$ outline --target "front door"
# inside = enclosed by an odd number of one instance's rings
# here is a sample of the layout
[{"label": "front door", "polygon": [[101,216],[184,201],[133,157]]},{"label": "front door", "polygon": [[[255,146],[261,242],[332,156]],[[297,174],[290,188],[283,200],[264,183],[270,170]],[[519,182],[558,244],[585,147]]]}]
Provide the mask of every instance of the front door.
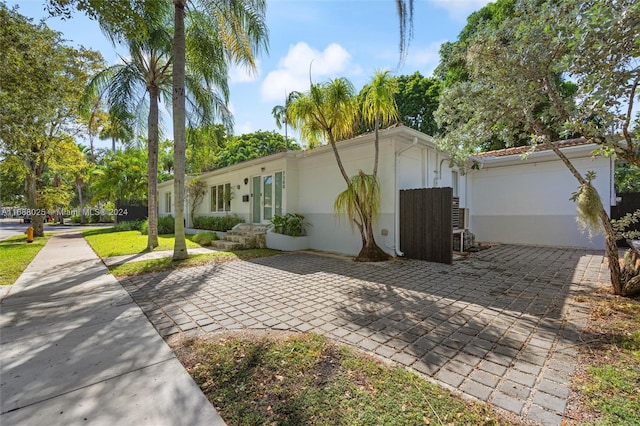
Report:
[{"label": "front door", "polygon": [[285,172],[276,172],[276,173],[252,177],[252,219],[253,223],[267,223],[272,219],[274,214],[278,215],[282,215],[282,199],[284,183],[283,178]]}]

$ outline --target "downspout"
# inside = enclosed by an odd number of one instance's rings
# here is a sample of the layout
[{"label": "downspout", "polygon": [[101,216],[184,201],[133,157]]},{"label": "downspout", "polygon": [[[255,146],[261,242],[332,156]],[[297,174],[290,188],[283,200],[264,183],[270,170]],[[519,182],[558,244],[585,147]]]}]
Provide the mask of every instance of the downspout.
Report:
[{"label": "downspout", "polygon": [[[447,158],[442,158],[444,159],[441,159],[438,166],[437,165],[437,170],[433,170],[436,176],[434,179],[434,187],[440,187],[440,180],[442,179],[441,175],[442,167],[443,162],[447,160]],[[436,158],[436,163],[439,155],[437,153]]]},{"label": "downspout", "polygon": [[[394,250],[396,255],[401,257],[405,254],[399,249],[400,245],[400,227],[399,202],[398,173],[398,159],[401,154],[417,145],[418,141],[418,138],[414,136],[412,144],[402,149],[395,154],[394,159],[394,189],[395,221],[395,228],[394,232],[395,238]],[[395,139],[393,142],[395,152]]]}]

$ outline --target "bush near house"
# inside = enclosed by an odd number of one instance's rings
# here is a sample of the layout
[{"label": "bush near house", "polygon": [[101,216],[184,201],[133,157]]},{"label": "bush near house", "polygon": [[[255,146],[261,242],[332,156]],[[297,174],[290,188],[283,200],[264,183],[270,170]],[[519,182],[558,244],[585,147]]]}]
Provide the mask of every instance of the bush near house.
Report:
[{"label": "bush near house", "polygon": [[197,234],[193,236],[192,241],[202,246],[210,246],[212,241],[217,240],[218,240],[218,237],[216,233],[207,231],[208,232],[202,232]]},{"label": "bush near house", "polygon": [[[174,234],[175,226],[175,219],[171,216],[158,217],[158,235],[170,234]],[[145,220],[142,224],[140,230],[141,234],[148,235],[148,220]]]},{"label": "bush near house", "polygon": [[235,214],[234,215],[216,216],[198,216],[193,218],[193,226],[195,229],[199,229],[215,231],[219,231],[223,232],[232,229],[236,225],[244,222],[244,219]]},{"label": "bush near house", "polygon": [[305,229],[309,224],[304,221],[304,215],[292,213],[289,213],[285,215],[274,215],[271,222],[274,227],[274,232],[285,235],[296,237],[306,235]]}]

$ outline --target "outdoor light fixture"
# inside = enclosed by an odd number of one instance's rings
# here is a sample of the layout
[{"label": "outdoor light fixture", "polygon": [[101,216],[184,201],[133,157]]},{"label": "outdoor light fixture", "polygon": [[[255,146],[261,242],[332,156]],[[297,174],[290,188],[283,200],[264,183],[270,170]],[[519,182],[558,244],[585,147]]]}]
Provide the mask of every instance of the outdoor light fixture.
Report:
[{"label": "outdoor light fixture", "polygon": [[249,180],[248,178],[244,178],[244,184],[247,185]]}]

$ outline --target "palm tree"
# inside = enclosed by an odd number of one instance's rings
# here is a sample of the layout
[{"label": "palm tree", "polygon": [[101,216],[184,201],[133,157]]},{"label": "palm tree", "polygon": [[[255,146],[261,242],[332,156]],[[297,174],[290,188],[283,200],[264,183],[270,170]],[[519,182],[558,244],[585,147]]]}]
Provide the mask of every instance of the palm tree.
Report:
[{"label": "palm tree", "polygon": [[147,248],[151,250],[158,246],[156,198],[159,130],[159,105],[161,98],[168,99],[168,91],[170,87],[171,65],[170,47],[172,38],[165,28],[148,28],[148,38],[127,40],[130,58],[121,58],[123,63],[114,65],[100,72],[92,79],[87,88],[87,93],[100,94],[110,104],[110,111],[117,111],[119,116],[134,112],[140,115],[147,109],[148,168],[148,215],[149,227]]},{"label": "palm tree", "polygon": [[285,148],[288,149],[288,125],[290,124],[289,119],[287,115],[287,110],[293,99],[299,95],[299,92],[294,91],[285,96],[285,105],[277,105],[273,107],[272,111],[272,115],[276,121],[276,125],[280,130],[283,124],[285,131]]},{"label": "palm tree", "polygon": [[134,126],[135,115],[125,110],[122,105],[114,105],[109,112],[108,118],[103,125],[99,135],[100,140],[105,140],[110,139],[112,143],[112,151],[116,152],[116,145],[117,141],[127,144],[134,138]]},{"label": "palm tree", "polygon": [[[288,111],[293,127],[299,129],[304,138],[310,136],[317,138],[320,132],[327,139],[331,146],[339,168],[347,187],[336,199],[334,207],[337,213],[346,213],[352,224],[358,228],[362,241],[362,248],[355,260],[362,261],[373,261],[386,260],[389,256],[377,246],[373,233],[373,223],[379,210],[379,184],[375,175],[368,175],[361,171],[351,179],[345,170],[336,145],[337,141],[353,136],[354,123],[359,114],[353,86],[346,78],[339,78],[320,84],[311,84],[310,92],[299,95],[291,104]],[[377,155],[374,170],[377,170]]]},{"label": "palm tree", "polygon": [[398,110],[394,95],[397,89],[397,84],[395,78],[394,80],[389,71],[377,70],[374,75],[370,84],[365,87],[361,94],[363,99],[362,110],[362,115],[364,122],[374,128],[375,138],[375,155],[373,173],[373,177],[377,176],[378,161],[379,153],[379,138],[378,131],[381,126],[385,126],[397,121],[399,117]]},{"label": "palm tree", "polygon": [[[173,260],[188,258],[184,228],[185,164],[186,140],[185,79],[187,67],[200,71],[203,81],[221,83],[222,69],[226,83],[227,61],[244,66],[253,71],[256,69],[255,57],[261,49],[267,49],[268,31],[265,22],[266,0],[191,0],[192,7],[188,10],[190,26],[188,45],[185,28],[185,14],[187,10],[187,0],[173,0],[174,8],[173,69],[173,117],[175,172],[174,179],[175,239]],[[194,53],[187,63],[187,49]],[[226,92],[225,101],[229,98]]]},{"label": "palm tree", "polygon": [[317,140],[324,136],[332,147],[339,169],[345,181],[349,186],[350,179],[344,168],[336,146],[336,141],[349,138],[353,133],[353,123],[357,113],[357,107],[354,94],[355,90],[351,82],[345,78],[336,78],[325,83],[311,84],[309,92],[301,94],[295,98],[288,108],[288,113],[292,127],[300,130],[302,136],[306,139]]},{"label": "palm tree", "polygon": [[[130,58],[122,58],[123,63],[107,68],[95,76],[87,89],[88,93],[100,93],[109,102],[112,115],[117,121],[122,121],[134,114],[140,117],[146,110],[147,116],[148,181],[148,215],[149,227],[147,248],[152,249],[158,246],[158,233],[157,229],[158,215],[156,207],[157,203],[158,149],[160,133],[159,128],[159,102],[168,105],[171,98],[173,61],[172,52],[172,37],[169,31],[165,28],[168,24],[152,27],[151,19],[147,28],[147,37],[126,41],[129,48]],[[226,84],[226,68],[223,73],[222,96],[212,90],[208,84],[195,75],[190,75],[185,78],[190,110],[194,112],[191,116],[207,122],[211,121],[213,116],[219,115],[225,123],[230,126],[230,116],[226,107],[226,102],[222,100],[228,91]]]}]

